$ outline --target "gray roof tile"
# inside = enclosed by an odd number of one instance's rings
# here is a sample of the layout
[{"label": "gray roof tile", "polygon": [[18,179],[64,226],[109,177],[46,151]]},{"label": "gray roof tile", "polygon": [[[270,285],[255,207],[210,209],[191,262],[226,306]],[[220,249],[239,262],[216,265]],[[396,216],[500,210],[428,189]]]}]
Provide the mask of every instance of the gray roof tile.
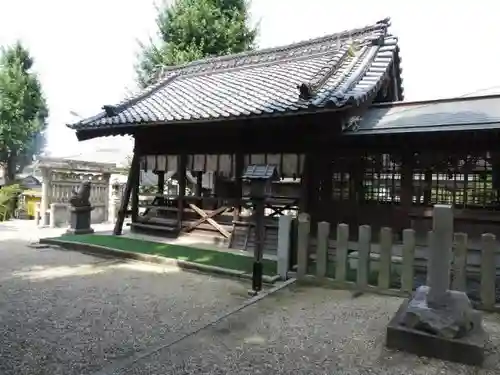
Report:
[{"label": "gray roof tile", "polygon": [[[388,34],[389,18],[369,26],[283,47],[197,61],[183,66],[166,68],[163,79],[136,96],[115,106],[108,106],[106,111],[90,118],[69,126],[78,131],[89,129],[130,126],[147,123],[166,123],[196,121],[208,121],[257,116],[330,107],[339,107],[349,104],[359,104],[375,95],[398,55],[397,39]],[[304,89],[307,95],[300,96]]]},{"label": "gray roof tile", "polygon": [[375,105],[366,112],[361,120],[355,125],[350,127],[344,134],[353,135],[380,134],[409,133],[434,131],[500,129],[500,95],[447,99],[419,102],[408,102],[392,103]]}]

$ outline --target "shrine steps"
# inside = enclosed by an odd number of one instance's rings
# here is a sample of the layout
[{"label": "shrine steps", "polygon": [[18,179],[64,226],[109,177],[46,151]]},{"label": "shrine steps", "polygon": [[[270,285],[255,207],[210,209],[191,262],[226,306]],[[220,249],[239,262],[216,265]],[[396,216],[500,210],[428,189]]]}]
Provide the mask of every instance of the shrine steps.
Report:
[{"label": "shrine steps", "polygon": [[[233,249],[244,250],[251,252],[253,252],[255,248],[255,225],[251,222],[237,222],[234,226],[232,233],[231,241],[229,247]],[[278,243],[278,225],[273,220],[269,220],[265,225],[264,236],[264,253],[269,254],[276,254]]]},{"label": "shrine steps", "polygon": [[136,232],[140,232],[145,234],[149,234],[163,236],[174,237],[178,236],[179,232],[179,228],[176,219],[168,219],[157,217],[153,217],[143,216],[139,217],[137,222],[131,223],[131,229]]},{"label": "shrine steps", "polygon": [[[185,230],[191,223],[195,222],[194,218],[191,220],[184,220],[182,223],[182,229],[179,228],[177,219],[145,216],[147,217],[139,217],[137,222],[129,224],[133,232],[153,235],[163,237],[177,237],[180,235],[184,235],[202,238],[206,243],[208,237],[208,239],[215,244],[222,245],[228,247],[230,239],[224,236],[211,225],[208,223],[203,223],[199,224],[194,228],[188,231]],[[232,229],[232,225],[228,225],[227,223],[218,223],[222,228],[231,234]]]},{"label": "shrine steps", "polygon": [[131,230],[134,232],[148,234],[165,237],[177,237],[179,234],[179,230],[177,226],[173,227],[174,226],[166,226],[161,224],[155,223],[150,223],[146,224],[146,223],[137,222],[135,223],[130,223]]}]

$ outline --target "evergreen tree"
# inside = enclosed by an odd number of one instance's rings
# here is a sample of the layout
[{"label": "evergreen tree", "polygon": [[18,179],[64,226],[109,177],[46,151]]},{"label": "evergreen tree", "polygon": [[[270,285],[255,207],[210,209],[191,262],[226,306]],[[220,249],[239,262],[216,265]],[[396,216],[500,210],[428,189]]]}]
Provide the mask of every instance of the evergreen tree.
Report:
[{"label": "evergreen tree", "polygon": [[246,0],[177,0],[171,5],[163,4],[158,10],[157,22],[159,42],[150,41],[149,46],[141,45],[142,49],[136,69],[138,82],[141,87],[145,87],[155,82],[162,67],[180,64],[203,58],[242,52],[252,49],[257,31],[249,26],[248,4]]},{"label": "evergreen tree", "polygon": [[39,152],[43,144],[43,131],[46,126],[46,120],[48,113],[40,82],[36,74],[31,71],[33,60],[28,50],[18,42],[12,46],[2,49],[0,57],[0,164],[5,168],[7,180],[13,180],[17,171],[27,164],[31,163],[33,156]]}]

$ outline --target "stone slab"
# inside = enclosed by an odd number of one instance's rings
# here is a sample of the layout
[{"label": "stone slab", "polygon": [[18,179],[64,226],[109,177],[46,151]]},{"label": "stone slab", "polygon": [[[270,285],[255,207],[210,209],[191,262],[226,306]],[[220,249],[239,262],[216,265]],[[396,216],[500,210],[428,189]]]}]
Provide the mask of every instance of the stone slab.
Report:
[{"label": "stone slab", "polygon": [[94,229],[90,228],[86,229],[76,229],[70,228],[65,232],[68,234],[77,235],[86,234],[90,234],[94,233]]},{"label": "stone slab", "polygon": [[[400,321],[408,306],[409,300],[405,300],[387,327],[386,346],[390,349],[394,349],[422,356],[476,366],[481,366],[484,360],[484,348],[488,339],[488,335],[480,324],[476,325],[467,337],[458,339],[447,339],[404,327],[400,325]],[[480,322],[482,317],[479,311],[473,311],[478,316],[474,320]]]}]

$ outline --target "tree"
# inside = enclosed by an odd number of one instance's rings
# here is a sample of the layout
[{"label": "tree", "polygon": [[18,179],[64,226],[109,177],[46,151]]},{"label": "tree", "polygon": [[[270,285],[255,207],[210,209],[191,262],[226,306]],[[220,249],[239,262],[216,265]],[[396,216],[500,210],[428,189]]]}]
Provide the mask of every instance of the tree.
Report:
[{"label": "tree", "polygon": [[43,148],[43,131],[46,126],[46,120],[48,116],[47,106],[43,95],[40,82],[36,74],[31,71],[33,60],[28,51],[21,43],[17,43],[1,50],[0,61],[0,164],[5,168],[7,181],[13,180],[17,171],[32,162],[33,157]]},{"label": "tree", "polygon": [[158,29],[159,42],[155,43],[151,40],[148,46],[141,44],[142,49],[136,69],[138,83],[141,87],[145,87],[156,82],[162,67],[181,64],[203,58],[247,51],[253,48],[257,30],[248,26],[248,5],[246,0],[177,0],[171,5],[163,4],[158,10],[156,22]]}]

